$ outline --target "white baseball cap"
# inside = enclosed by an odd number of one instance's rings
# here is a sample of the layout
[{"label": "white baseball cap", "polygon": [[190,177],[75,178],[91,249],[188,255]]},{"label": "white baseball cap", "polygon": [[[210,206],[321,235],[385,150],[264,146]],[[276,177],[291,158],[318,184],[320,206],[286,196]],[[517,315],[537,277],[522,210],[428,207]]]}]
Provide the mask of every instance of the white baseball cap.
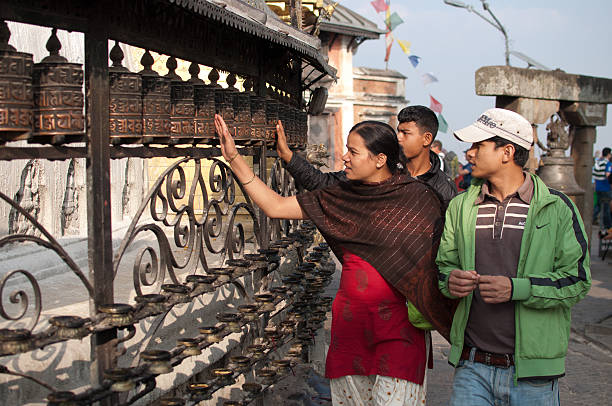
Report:
[{"label": "white baseball cap", "polygon": [[534,141],[533,136],[533,129],[529,121],[519,114],[509,110],[498,108],[493,108],[485,111],[473,124],[454,132],[455,137],[461,141],[473,143],[483,141],[498,136],[514,143],[528,150],[532,147]]}]

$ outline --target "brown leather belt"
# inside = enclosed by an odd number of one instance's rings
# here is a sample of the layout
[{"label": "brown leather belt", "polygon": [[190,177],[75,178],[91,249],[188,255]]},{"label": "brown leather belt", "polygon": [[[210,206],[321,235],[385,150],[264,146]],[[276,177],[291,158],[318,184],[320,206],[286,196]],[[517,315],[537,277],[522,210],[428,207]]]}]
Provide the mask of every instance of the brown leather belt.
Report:
[{"label": "brown leather belt", "polygon": [[[474,362],[481,363],[490,366],[502,367],[507,368],[514,365],[513,354],[501,354],[485,352],[480,350],[476,349],[474,356]],[[460,359],[463,360],[469,360],[470,356],[471,348],[469,347],[464,347]]]}]

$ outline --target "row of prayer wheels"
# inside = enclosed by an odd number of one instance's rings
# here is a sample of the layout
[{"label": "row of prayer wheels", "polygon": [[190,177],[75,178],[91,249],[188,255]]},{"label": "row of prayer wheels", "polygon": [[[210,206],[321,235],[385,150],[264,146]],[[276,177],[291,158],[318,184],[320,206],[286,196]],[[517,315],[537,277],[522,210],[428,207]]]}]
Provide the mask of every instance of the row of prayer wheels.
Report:
[{"label": "row of prayer wheels", "polygon": [[[230,73],[227,78],[228,87],[224,88],[217,84],[219,75],[216,69],[211,70],[208,84],[198,78],[199,65],[193,62],[189,69],[192,78],[184,82],[175,72],[177,65],[175,57],[168,58],[167,66],[170,72],[163,77],[152,69],[154,60],[147,50],[141,60],[144,69],[137,74],[122,66],[123,53],[116,42],[110,53],[112,65],[109,69],[109,131],[112,144],[140,143],[147,144],[182,144],[215,143],[214,113],[221,114],[238,143],[246,144],[256,141],[274,142],[278,120],[282,121],[289,145],[299,147],[307,144],[308,117],[306,112],[293,106],[277,92],[270,90],[270,95],[263,97],[252,91],[253,83],[248,77],[244,83],[244,92],[235,88],[236,76]],[[29,142],[60,144],[84,140],[83,89],[83,70],[81,64],[71,63],[58,54],[61,47],[54,28],[47,44],[50,55],[34,65],[31,54],[18,52],[7,43],[11,33],[3,21],[0,25],[0,143],[25,139]]]}]

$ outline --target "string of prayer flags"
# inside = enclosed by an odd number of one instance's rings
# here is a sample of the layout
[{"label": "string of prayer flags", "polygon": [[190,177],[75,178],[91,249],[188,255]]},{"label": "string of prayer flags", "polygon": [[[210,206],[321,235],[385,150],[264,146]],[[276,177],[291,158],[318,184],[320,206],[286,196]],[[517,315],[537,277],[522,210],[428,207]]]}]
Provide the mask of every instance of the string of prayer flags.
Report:
[{"label": "string of prayer flags", "polygon": [[447,133],[448,129],[448,124],[440,112],[437,116],[439,125],[438,130],[440,132]]},{"label": "string of prayer flags", "polygon": [[376,9],[377,12],[381,12],[386,11],[389,7],[389,5],[384,1],[386,0],[375,0],[371,2],[372,6]]},{"label": "string of prayer flags", "polygon": [[396,39],[397,42],[401,48],[404,53],[408,55],[410,54],[410,48],[411,44],[409,41]]},{"label": "string of prayer flags", "polygon": [[411,55],[408,57],[410,61],[414,68],[416,68],[419,63],[419,62],[421,58],[418,56],[415,55]]},{"label": "string of prayer flags", "polygon": [[430,109],[433,111],[441,114],[442,112],[442,108],[443,108],[442,104],[438,101],[432,96],[430,94]]},{"label": "string of prayer flags", "polygon": [[431,83],[438,82],[438,79],[431,73],[426,73],[421,76],[422,82],[423,80],[424,85],[427,85]]},{"label": "string of prayer flags", "polygon": [[386,53],[384,61],[387,62],[388,62],[390,55],[391,49],[393,42],[393,36],[391,35],[391,31],[388,31],[385,36],[386,44]]},{"label": "string of prayer flags", "polygon": [[403,19],[396,13],[398,12],[393,12],[393,14],[392,14],[385,19],[385,23],[389,31],[393,31],[397,26],[403,23]]}]

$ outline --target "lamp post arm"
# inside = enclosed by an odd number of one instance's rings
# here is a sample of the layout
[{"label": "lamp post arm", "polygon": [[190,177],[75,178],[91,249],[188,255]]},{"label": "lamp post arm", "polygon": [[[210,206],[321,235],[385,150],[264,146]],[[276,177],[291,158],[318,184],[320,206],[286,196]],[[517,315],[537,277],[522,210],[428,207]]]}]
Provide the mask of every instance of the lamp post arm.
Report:
[{"label": "lamp post arm", "polygon": [[490,9],[486,0],[481,0],[483,7],[490,15],[494,20],[496,24],[493,24],[493,22],[487,19],[492,25],[496,26],[497,29],[501,31],[504,36],[505,42],[505,56],[506,66],[510,66],[509,59],[509,40],[507,32],[501,23],[498,19],[493,13]]}]

